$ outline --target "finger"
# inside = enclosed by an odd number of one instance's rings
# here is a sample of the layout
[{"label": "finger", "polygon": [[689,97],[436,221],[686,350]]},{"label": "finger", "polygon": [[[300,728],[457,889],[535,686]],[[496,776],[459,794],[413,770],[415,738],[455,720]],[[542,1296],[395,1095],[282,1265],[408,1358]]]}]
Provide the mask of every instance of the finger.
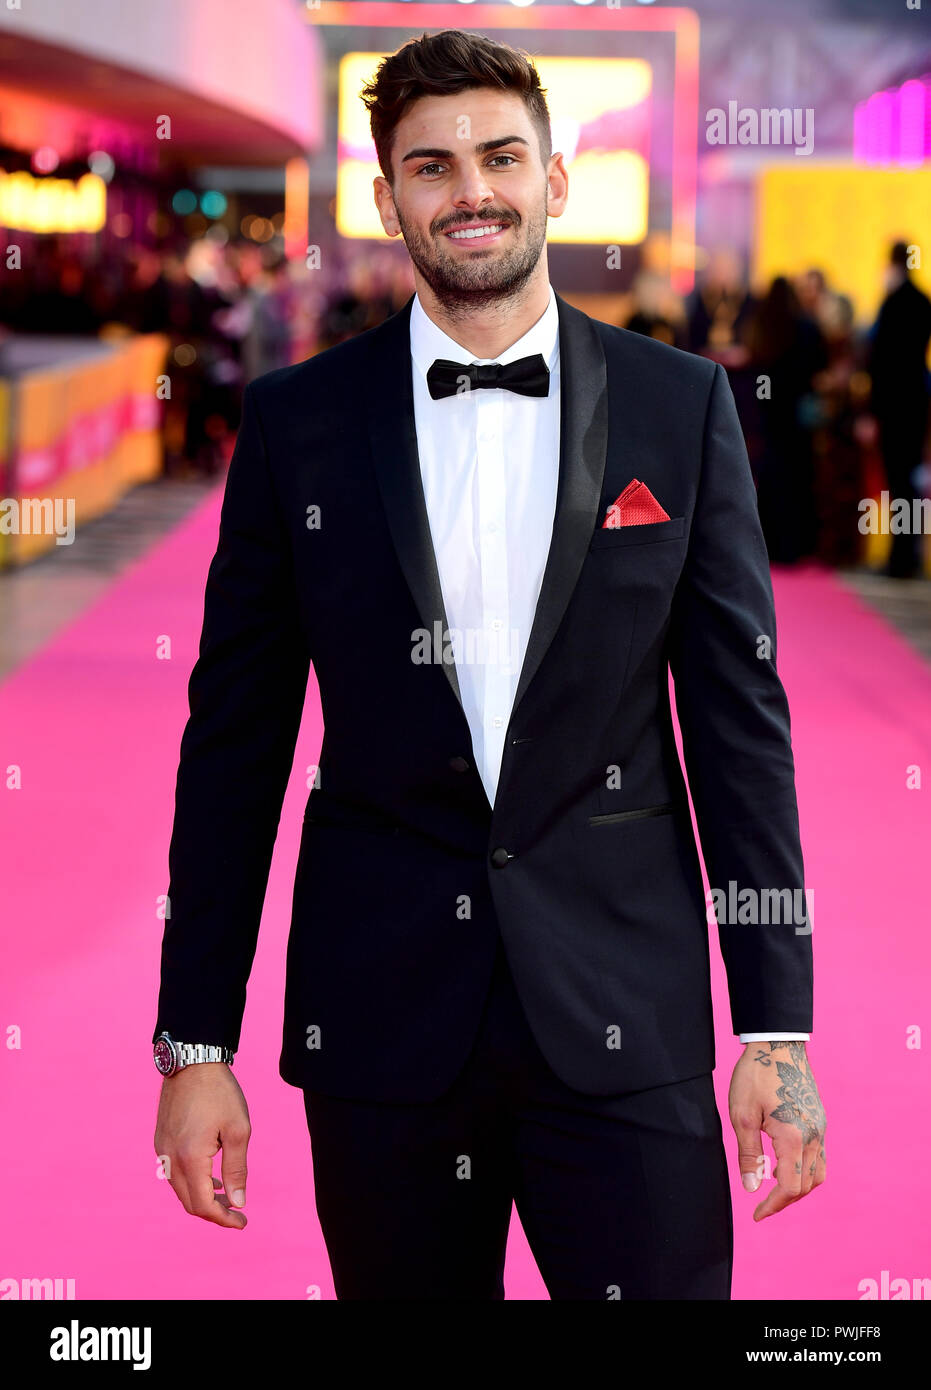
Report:
[{"label": "finger", "polygon": [[169,1186],[174,1190],[179,1201],[186,1211],[190,1212],[190,1197],[187,1179],[182,1171],[180,1163],[176,1155],[169,1156],[168,1178]]},{"label": "finger", "polygon": [[823,1179],[823,1175],[818,1177],[819,1155],[821,1148],[820,1138],[805,1145],[802,1160],[802,1195],[808,1195]]},{"label": "finger", "polygon": [[247,1158],[247,1147],[251,1131],[247,1122],[237,1121],[231,1123],[221,1132],[222,1158],[221,1167],[224,1189],[233,1207],[242,1207],[246,1200]]},{"label": "finger", "polygon": [[192,1204],[192,1213],[210,1222],[228,1227],[241,1228],[247,1224],[247,1219],[243,1213],[231,1211],[228,1197],[221,1193],[215,1194],[210,1183],[200,1180],[191,1184]]},{"label": "finger", "polygon": [[812,1179],[812,1189],[822,1184],[826,1178],[826,1166],[824,1145],[823,1140],[814,1144],[814,1175]]},{"label": "finger", "polygon": [[765,1158],[759,1121],[743,1115],[732,1114],[731,1118],[738,1144],[738,1166],[744,1188],[752,1193],[759,1188],[765,1173]]},{"label": "finger", "polygon": [[776,1183],[764,1200],[754,1211],[754,1220],[759,1221],[781,1210],[799,1200],[802,1194],[802,1162],[803,1150],[801,1144],[773,1138],[774,1149],[777,1159],[774,1175]]},{"label": "finger", "polygon": [[754,1221],[760,1221],[782,1210],[800,1200],[801,1191],[794,1186],[786,1186],[777,1182],[764,1200],[755,1210],[753,1214]]},{"label": "finger", "polygon": [[186,1182],[188,1199],[183,1203],[188,1212],[210,1222],[229,1227],[242,1228],[246,1223],[246,1218],[242,1213],[230,1211],[227,1203],[220,1200],[214,1193],[211,1155],[181,1157],[181,1175]]}]

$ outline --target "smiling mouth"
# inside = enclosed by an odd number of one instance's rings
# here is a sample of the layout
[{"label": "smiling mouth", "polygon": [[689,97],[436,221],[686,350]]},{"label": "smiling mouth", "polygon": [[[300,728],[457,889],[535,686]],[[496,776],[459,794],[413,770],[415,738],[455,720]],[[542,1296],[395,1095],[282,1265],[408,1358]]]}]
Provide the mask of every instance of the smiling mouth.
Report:
[{"label": "smiling mouth", "polygon": [[451,229],[445,235],[456,241],[480,241],[495,236],[507,228],[508,224],[500,223],[488,223]]}]

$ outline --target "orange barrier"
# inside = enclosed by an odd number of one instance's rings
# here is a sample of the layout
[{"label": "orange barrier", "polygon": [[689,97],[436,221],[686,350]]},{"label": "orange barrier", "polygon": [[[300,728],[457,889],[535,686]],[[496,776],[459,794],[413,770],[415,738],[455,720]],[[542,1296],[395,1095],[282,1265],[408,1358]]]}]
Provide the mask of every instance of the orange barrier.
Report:
[{"label": "orange barrier", "polygon": [[[72,508],[75,528],[109,510],[132,485],[158,475],[162,468],[161,403],[157,395],[158,376],[163,372],[169,346],[169,338],[159,333],[118,340],[103,359],[71,362],[30,371],[0,384],[0,476],[3,486],[0,515],[0,566],[21,564],[57,544],[56,532],[48,525],[37,526],[35,519],[44,509],[47,518],[55,509]],[[12,515],[11,501],[17,505],[19,516]]]}]

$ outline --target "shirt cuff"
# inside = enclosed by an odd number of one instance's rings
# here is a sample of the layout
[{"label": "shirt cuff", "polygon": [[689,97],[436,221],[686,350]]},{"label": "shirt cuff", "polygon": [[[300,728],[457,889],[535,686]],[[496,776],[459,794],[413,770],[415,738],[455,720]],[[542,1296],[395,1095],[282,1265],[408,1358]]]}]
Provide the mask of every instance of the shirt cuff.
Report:
[{"label": "shirt cuff", "polygon": [[807,1033],[761,1032],[743,1033],[738,1035],[740,1043],[759,1041],[809,1041],[811,1035]]}]

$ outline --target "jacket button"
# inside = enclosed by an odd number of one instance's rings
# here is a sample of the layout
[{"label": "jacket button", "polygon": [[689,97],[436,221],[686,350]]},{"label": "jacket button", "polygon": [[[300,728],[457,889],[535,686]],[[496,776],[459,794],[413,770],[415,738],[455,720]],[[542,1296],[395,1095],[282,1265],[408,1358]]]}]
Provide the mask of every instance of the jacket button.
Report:
[{"label": "jacket button", "polygon": [[455,756],[449,759],[449,766],[453,771],[461,773],[468,771],[470,765],[467,759],[461,756]]},{"label": "jacket button", "polygon": [[506,849],[502,847],[498,847],[492,851],[490,858],[493,865],[497,868],[501,868],[505,866],[510,857]]}]

